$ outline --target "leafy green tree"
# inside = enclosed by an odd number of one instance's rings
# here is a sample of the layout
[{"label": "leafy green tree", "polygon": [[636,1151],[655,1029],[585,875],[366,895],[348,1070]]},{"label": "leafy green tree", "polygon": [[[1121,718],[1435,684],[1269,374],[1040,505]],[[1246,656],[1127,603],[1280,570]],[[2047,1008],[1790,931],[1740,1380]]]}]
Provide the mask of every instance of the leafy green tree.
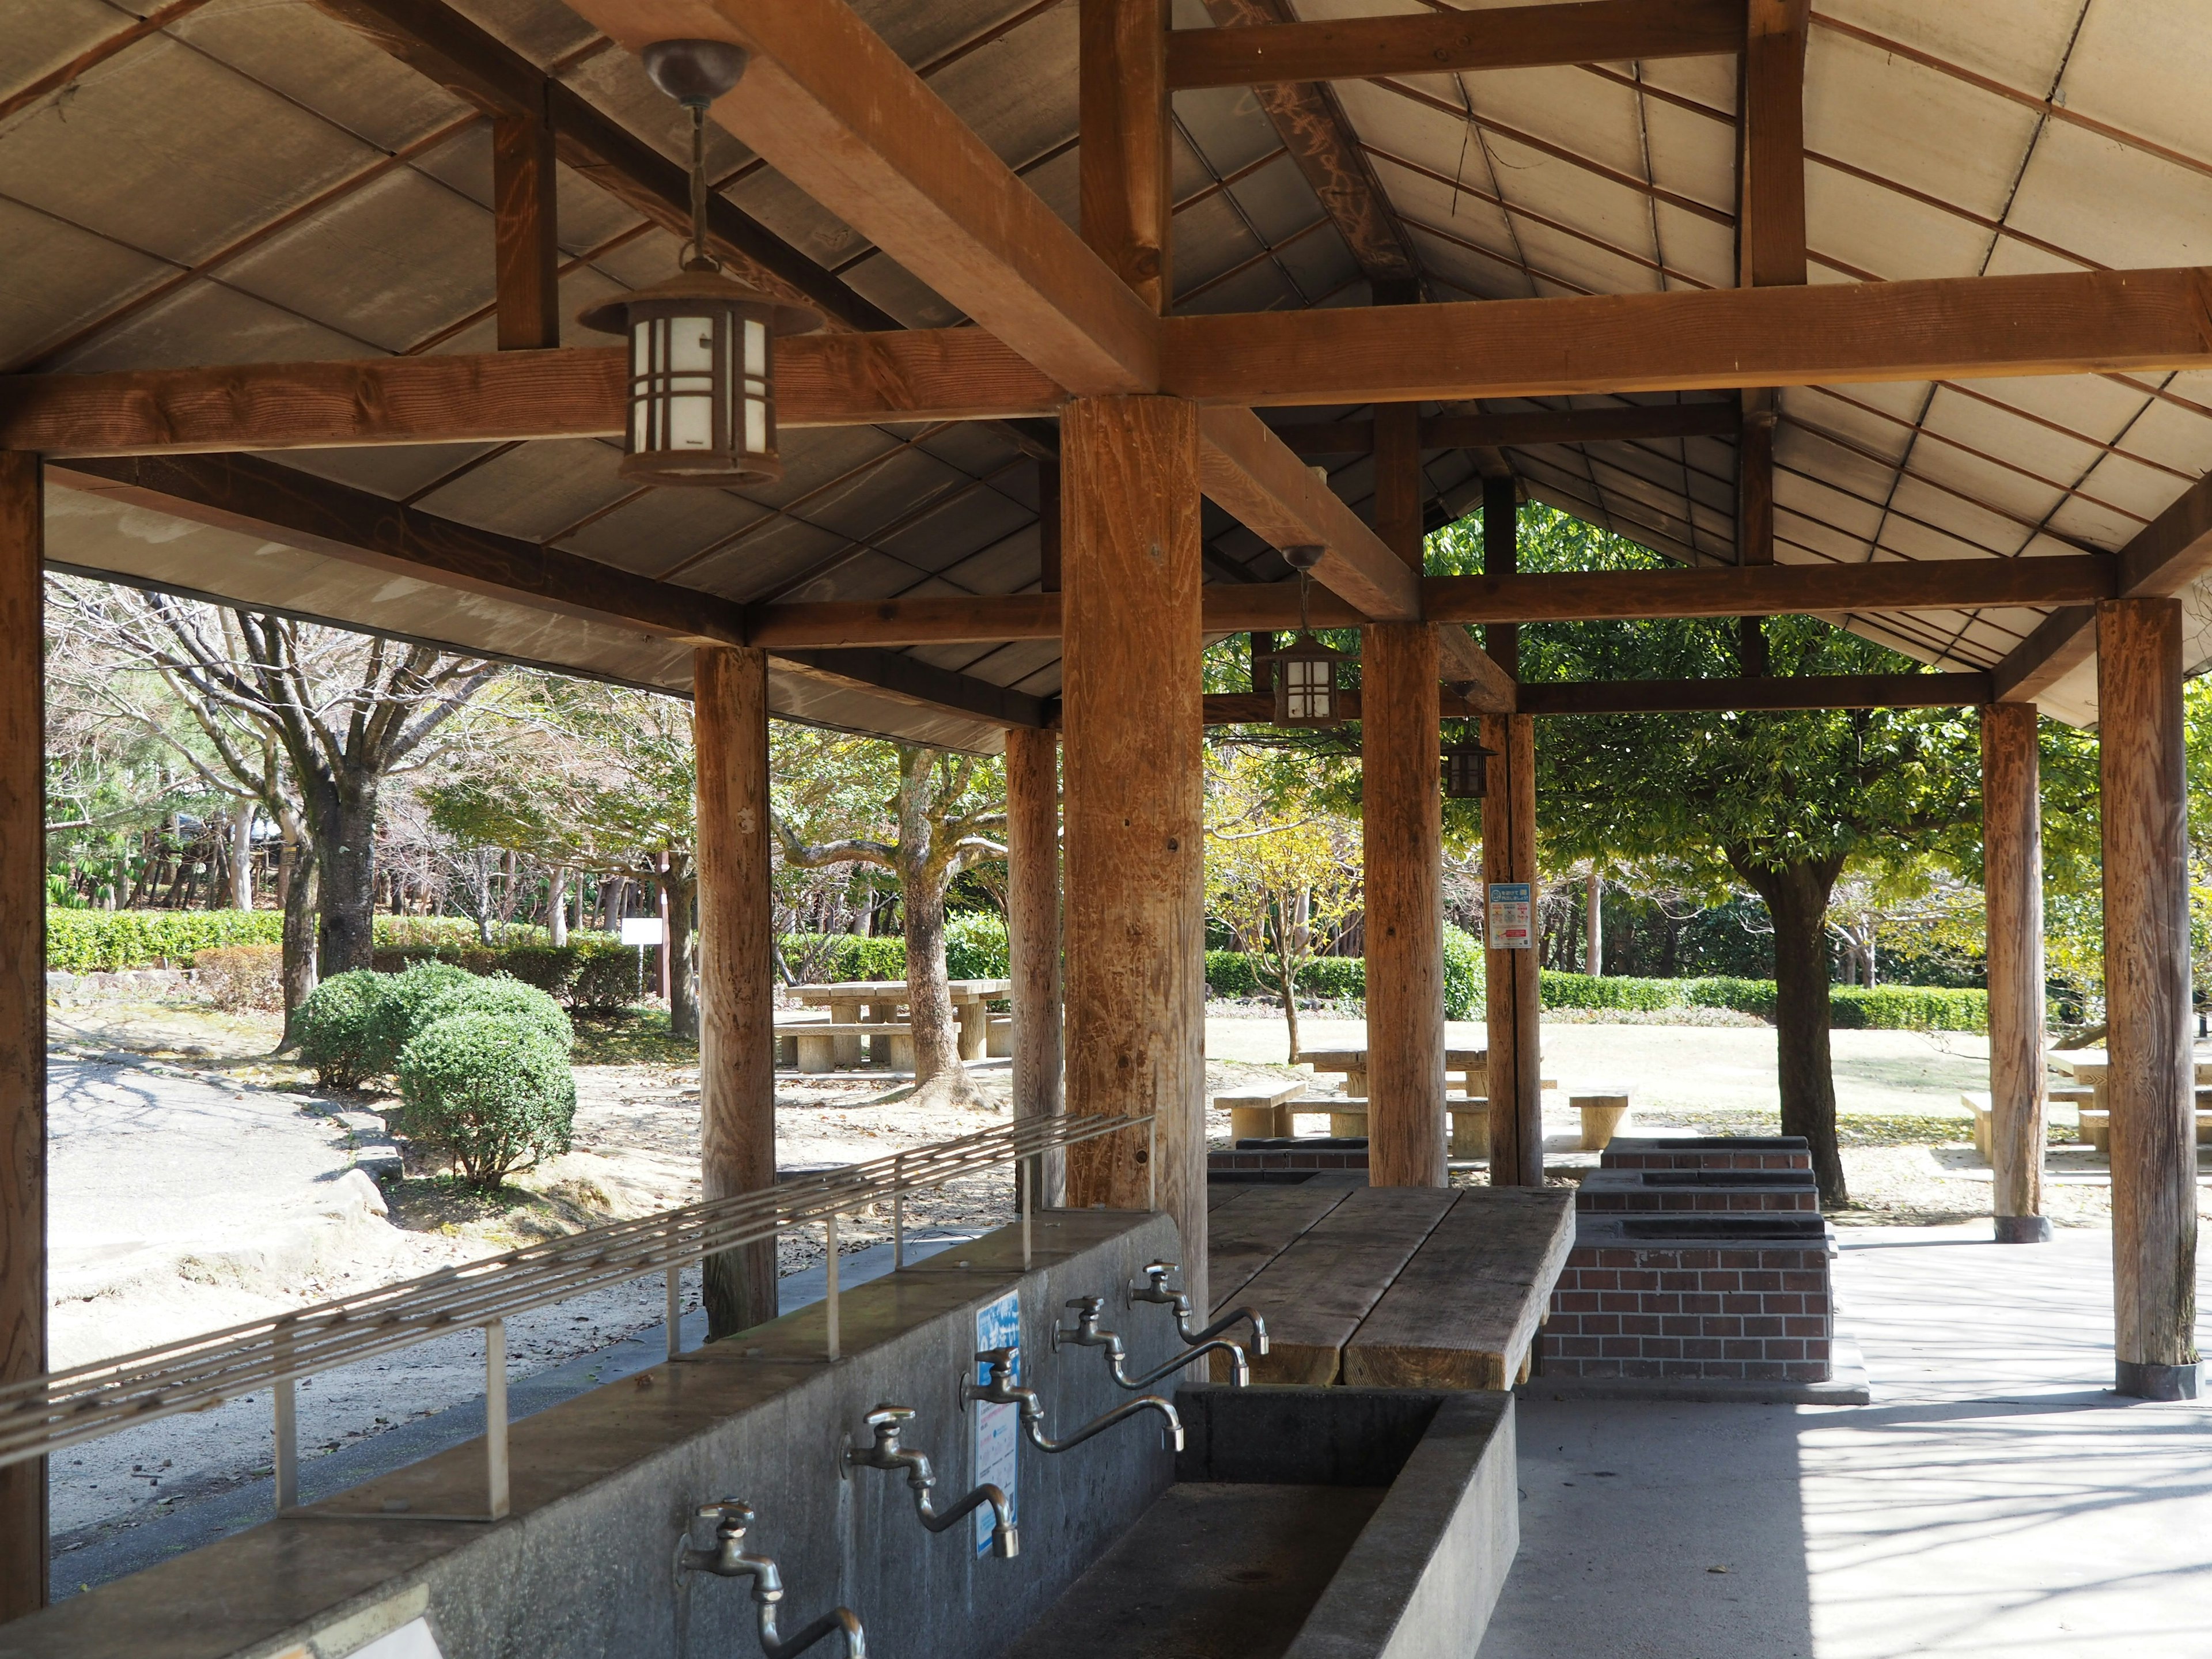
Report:
[{"label": "leafy green tree", "polygon": [[988,834],[1006,823],[1003,764],[986,757],[793,727],[781,732],[772,782],[775,824],[785,865],[806,869],[867,865],[890,872],[898,880],[905,933],[909,1014],[916,1060],[916,1092],[948,1101],[974,1099],[974,1085],[958,1056],[945,957],[945,896],[954,878],[979,862],[1006,858],[1006,847]]}]

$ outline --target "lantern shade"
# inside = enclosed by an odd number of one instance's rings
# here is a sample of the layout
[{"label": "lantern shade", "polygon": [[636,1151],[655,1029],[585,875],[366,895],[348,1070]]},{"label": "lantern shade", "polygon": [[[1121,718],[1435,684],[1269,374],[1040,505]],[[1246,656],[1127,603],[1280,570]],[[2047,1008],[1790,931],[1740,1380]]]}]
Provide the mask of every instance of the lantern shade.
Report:
[{"label": "lantern shade", "polygon": [[1326,727],[1342,724],[1340,665],[1357,659],[1328,647],[1309,632],[1302,631],[1284,648],[1255,657],[1273,664],[1274,724],[1291,726]]},{"label": "lantern shade", "polygon": [[582,325],[629,338],[629,416],[622,477],[641,483],[721,487],[774,481],[783,475],[776,445],[773,337],[817,328],[820,317],[805,307],[785,304],[709,270],[690,270],[668,281],[587,309],[578,316]]},{"label": "lantern shade", "polygon": [[1486,798],[1487,761],[1497,754],[1470,737],[1444,750],[1442,767],[1444,794],[1448,799],[1480,800]]}]

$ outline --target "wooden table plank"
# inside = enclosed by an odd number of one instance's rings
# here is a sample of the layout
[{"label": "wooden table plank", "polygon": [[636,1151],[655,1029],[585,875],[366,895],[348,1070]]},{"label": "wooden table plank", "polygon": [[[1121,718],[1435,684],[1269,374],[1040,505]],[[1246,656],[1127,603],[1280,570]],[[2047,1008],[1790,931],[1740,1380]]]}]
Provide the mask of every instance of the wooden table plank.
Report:
[{"label": "wooden table plank", "polygon": [[1343,1199],[1256,1273],[1236,1297],[1267,1319],[1272,1340],[1270,1355],[1250,1359],[1255,1382],[1325,1385],[1338,1380],[1342,1349],[1452,1204],[1455,1194],[1442,1188],[1358,1187],[1346,1190]]},{"label": "wooden table plank", "polygon": [[1341,1376],[1346,1386],[1500,1389],[1513,1387],[1574,1241],[1573,1194],[1565,1189],[1480,1188],[1465,1188],[1345,1346]]},{"label": "wooden table plank", "polygon": [[1343,1202],[1351,1187],[1318,1187],[1310,1182],[1293,1184],[1255,1184],[1237,1190],[1231,1203],[1209,1211],[1208,1281],[1214,1301],[1213,1317],[1231,1306],[1253,1278],[1317,1222]]}]

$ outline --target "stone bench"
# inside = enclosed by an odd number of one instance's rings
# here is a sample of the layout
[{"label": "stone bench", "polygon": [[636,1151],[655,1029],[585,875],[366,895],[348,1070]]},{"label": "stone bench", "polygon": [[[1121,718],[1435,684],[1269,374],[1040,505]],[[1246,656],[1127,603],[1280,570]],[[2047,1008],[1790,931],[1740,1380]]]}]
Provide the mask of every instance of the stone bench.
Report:
[{"label": "stone bench", "polygon": [[994,1014],[989,1016],[986,1044],[986,1058],[1010,1058],[1013,1052],[1013,1017],[1010,1014]]},{"label": "stone bench", "polygon": [[[2110,1114],[2107,1109],[2086,1107],[2081,1109],[2077,1144],[2087,1144],[2100,1153],[2110,1157]],[[2207,1099],[2212,1090],[2200,1088],[2197,1091],[2196,1118],[2196,1139],[2198,1146],[2212,1145],[2212,1100]]]},{"label": "stone bench", "polygon": [[1581,1149],[1587,1152],[1601,1152],[1608,1146],[1632,1109],[1632,1091],[1625,1086],[1606,1086],[1569,1096],[1569,1104],[1579,1113],[1581,1120]]},{"label": "stone bench", "polygon": [[1293,1081],[1271,1089],[1250,1090],[1213,1097],[1213,1108],[1230,1114],[1232,1140],[1289,1139],[1296,1134],[1290,1106],[1302,1092],[1303,1082]]},{"label": "stone bench", "polygon": [[[903,1022],[823,1022],[778,1029],[779,1060],[787,1041],[795,1051],[796,1069],[804,1073],[825,1073],[839,1069],[841,1058],[846,1069],[858,1063],[858,1043],[862,1038],[878,1039],[877,1063],[894,1070],[912,1071],[915,1066],[915,1051],[910,1025]],[[854,1048],[842,1057],[838,1052],[841,1041],[852,1042]]]}]

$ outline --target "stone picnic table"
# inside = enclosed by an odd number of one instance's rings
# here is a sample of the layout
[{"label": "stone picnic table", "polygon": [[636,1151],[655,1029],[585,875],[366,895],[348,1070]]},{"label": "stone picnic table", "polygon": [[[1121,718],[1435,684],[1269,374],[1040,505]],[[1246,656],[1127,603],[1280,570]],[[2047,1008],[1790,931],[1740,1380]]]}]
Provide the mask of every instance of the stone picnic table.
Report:
[{"label": "stone picnic table", "polygon": [[[1451,1155],[1461,1158],[1487,1158],[1487,1048],[1449,1047],[1445,1052],[1446,1091],[1444,1107],[1452,1121]],[[1294,1063],[1310,1065],[1317,1073],[1343,1074],[1346,1107],[1332,1110],[1332,1135],[1357,1136],[1365,1133],[1365,1103],[1369,1095],[1367,1049],[1363,1048],[1302,1050]],[[1558,1079],[1547,1076],[1540,1080],[1541,1089],[1557,1090]],[[1300,1109],[1330,1109],[1327,1105],[1291,1103]]]},{"label": "stone picnic table", "polygon": [[[2048,1091],[2049,1099],[2071,1101],[2079,1109],[2076,1140],[2109,1155],[2109,1112],[2104,1095],[2109,1060],[2103,1050],[2076,1053],[2052,1051],[2048,1057],[2051,1067],[2072,1078],[2075,1086]],[[2199,1145],[2212,1144],[2212,1054],[2200,1048],[2193,1053],[2197,1138]],[[1971,1093],[1962,1097],[1975,1117],[1975,1142],[1985,1160],[1989,1157],[1990,1110],[1987,1095]]]},{"label": "stone picnic table", "polygon": [[[910,997],[908,981],[810,983],[791,988],[790,994],[805,1006],[828,1008],[834,1068],[852,1070],[863,1065],[863,1039],[875,1037],[875,1064],[886,1064],[902,1052],[911,1065],[911,1024],[906,1016]],[[959,1056],[964,1061],[981,1060],[992,1051],[989,1003],[1009,996],[1012,982],[1006,979],[969,979],[949,981],[950,1000],[959,1027]],[[809,1032],[806,1024],[794,1024],[779,1032],[797,1037]],[[879,1036],[864,1028],[880,1025],[887,1028]]]},{"label": "stone picnic table", "polygon": [[1268,1322],[1270,1353],[1249,1358],[1254,1382],[1490,1390],[1510,1389],[1527,1369],[1530,1350],[1575,1239],[1573,1194],[1561,1188],[1378,1188],[1316,1178],[1304,1184],[1208,1187],[1210,1279],[1216,1315],[1249,1306]]}]

